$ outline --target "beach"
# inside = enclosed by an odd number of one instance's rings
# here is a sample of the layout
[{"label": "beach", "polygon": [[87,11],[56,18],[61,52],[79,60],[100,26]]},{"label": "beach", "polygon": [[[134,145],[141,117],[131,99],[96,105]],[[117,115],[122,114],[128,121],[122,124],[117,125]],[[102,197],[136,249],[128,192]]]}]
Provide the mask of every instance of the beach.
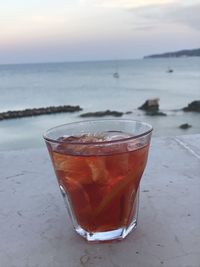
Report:
[{"label": "beach", "polygon": [[[153,136],[170,136],[200,133],[200,114],[195,112],[185,112],[181,109],[193,101],[200,99],[200,58],[179,58],[135,60],[127,60],[92,62],[56,63],[5,65],[0,65],[0,112],[1,112],[66,105],[79,106],[82,110],[72,113],[61,113],[5,120],[0,121],[0,150],[5,150],[40,147],[44,145],[42,135],[44,131],[51,127],[61,124],[88,119],[92,119],[92,117],[88,118],[80,117],[83,113],[109,110],[123,113],[122,118],[126,118],[138,120],[143,120],[151,123],[154,129]],[[168,116],[147,116],[145,112],[137,109],[147,100],[153,98],[159,98],[160,110]],[[180,124],[189,123],[192,127],[185,130],[179,128]],[[173,73],[167,73],[169,67],[173,69]],[[112,77],[117,70],[119,77]],[[107,120],[113,116],[106,116]]]}]

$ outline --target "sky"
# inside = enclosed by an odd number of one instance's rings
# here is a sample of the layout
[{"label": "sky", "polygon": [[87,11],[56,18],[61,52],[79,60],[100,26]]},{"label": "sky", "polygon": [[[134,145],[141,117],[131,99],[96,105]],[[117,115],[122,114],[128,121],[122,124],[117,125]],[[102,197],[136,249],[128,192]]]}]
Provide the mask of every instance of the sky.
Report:
[{"label": "sky", "polygon": [[20,63],[74,61],[104,60],[115,59],[113,60],[140,58],[148,54],[196,48],[200,48],[200,0],[55,0],[5,0],[7,1],[0,0],[0,64]]}]

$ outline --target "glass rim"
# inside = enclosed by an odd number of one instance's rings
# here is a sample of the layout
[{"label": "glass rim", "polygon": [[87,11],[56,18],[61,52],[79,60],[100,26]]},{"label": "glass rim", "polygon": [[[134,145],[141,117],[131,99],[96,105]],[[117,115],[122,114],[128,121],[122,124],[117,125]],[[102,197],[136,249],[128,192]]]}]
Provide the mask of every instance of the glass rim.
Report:
[{"label": "glass rim", "polygon": [[[67,144],[74,145],[98,145],[109,144],[113,144],[131,141],[147,135],[151,133],[153,131],[153,127],[150,124],[143,121],[127,119],[98,119],[96,120],[85,120],[74,122],[67,123],[58,125],[58,126],[53,127],[45,131],[42,136],[43,136],[44,140],[50,142],[58,144],[69,145]],[[149,127],[149,129],[140,134],[129,137],[124,138],[120,138],[116,140],[102,141],[98,141],[82,142],[78,141],[74,142],[58,140],[52,139],[54,138],[47,137],[47,134],[53,130],[66,126],[81,124],[82,123],[102,122],[104,121],[113,121],[134,122],[139,123],[143,125],[145,125]]]}]

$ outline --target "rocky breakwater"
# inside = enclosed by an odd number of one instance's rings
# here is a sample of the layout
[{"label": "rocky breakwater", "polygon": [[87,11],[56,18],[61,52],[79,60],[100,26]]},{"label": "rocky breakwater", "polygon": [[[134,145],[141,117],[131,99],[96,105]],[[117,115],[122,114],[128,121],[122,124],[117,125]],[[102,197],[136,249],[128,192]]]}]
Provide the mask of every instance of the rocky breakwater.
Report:
[{"label": "rocky breakwater", "polygon": [[12,119],[17,118],[27,117],[34,116],[50,114],[58,113],[69,112],[71,113],[74,112],[82,111],[82,109],[80,106],[76,106],[64,105],[62,106],[54,106],[39,108],[28,109],[13,111],[9,111],[0,113],[0,120]]},{"label": "rocky breakwater", "polygon": [[100,117],[109,116],[120,117],[124,114],[123,112],[115,111],[105,110],[107,111],[103,111],[91,112],[81,114],[80,117]]},{"label": "rocky breakwater", "polygon": [[146,115],[153,116],[166,116],[167,114],[160,111],[159,110],[159,98],[154,98],[156,99],[149,99],[144,102],[145,103],[141,105],[138,109],[142,110],[146,112]]}]

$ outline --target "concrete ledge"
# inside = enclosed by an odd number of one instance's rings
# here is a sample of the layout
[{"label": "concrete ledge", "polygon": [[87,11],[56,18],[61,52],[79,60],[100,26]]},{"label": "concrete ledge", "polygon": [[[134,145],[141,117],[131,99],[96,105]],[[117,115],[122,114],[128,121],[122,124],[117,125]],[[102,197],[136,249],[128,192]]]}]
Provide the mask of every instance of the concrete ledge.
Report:
[{"label": "concrete ledge", "polygon": [[138,228],[126,240],[117,243],[103,244],[89,244],[74,233],[56,181],[46,148],[42,149],[33,149],[20,151],[0,152],[0,227],[1,231],[0,238],[0,266],[5,267],[76,267],[80,266],[113,267],[130,267],[134,266],[141,267],[155,267],[160,266],[175,267],[199,267],[200,259],[200,215],[199,211],[200,201],[200,134],[174,138],[163,138],[153,139],[150,152],[148,165],[142,180],[141,187],[139,223]]}]

